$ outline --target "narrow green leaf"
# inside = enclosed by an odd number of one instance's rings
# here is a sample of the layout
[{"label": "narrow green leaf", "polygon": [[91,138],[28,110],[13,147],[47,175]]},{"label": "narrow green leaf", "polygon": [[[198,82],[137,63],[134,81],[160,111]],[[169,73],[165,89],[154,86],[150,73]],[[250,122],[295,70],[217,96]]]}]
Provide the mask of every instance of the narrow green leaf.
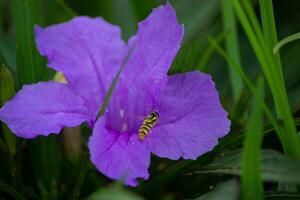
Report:
[{"label": "narrow green leaf", "polygon": [[[0,27],[3,27],[4,21],[4,16],[1,12],[0,17]],[[1,0],[0,3],[0,10],[3,11],[4,9],[4,4],[5,2]]]},{"label": "narrow green leaf", "polygon": [[[267,182],[279,182],[281,181],[293,183],[300,183],[300,170],[299,172],[300,165],[300,161],[285,156],[273,150],[262,150],[261,155],[261,165],[260,172],[263,180]],[[242,151],[238,149],[233,151],[232,151],[221,154],[215,158],[215,160],[211,163],[194,172],[194,174],[229,174],[234,175],[241,176],[243,172],[242,155]]]},{"label": "narrow green leaf", "polygon": [[243,165],[242,178],[242,183],[243,199],[247,200],[258,199],[256,200],[263,199],[263,189],[260,172],[260,160],[261,158],[260,151],[262,140],[262,134],[263,130],[262,121],[263,116],[262,111],[262,105],[264,94],[263,83],[262,79],[258,79],[258,92],[256,96],[254,96],[253,109],[247,126],[247,130],[245,136],[245,140],[243,150],[242,161]]},{"label": "narrow green leaf", "polygon": [[2,180],[0,178],[0,188],[4,191],[8,193],[17,200],[25,200],[25,198],[12,187],[6,183]]},{"label": "narrow green leaf", "polygon": [[106,95],[104,102],[97,116],[97,119],[102,116],[105,112],[107,106],[109,102],[111,96],[116,85],[123,70],[132,54],[135,48],[136,44],[136,43],[132,45],[128,52],[126,56],[123,60],[120,67],[119,67],[118,71],[113,80]]},{"label": "narrow green leaf", "polygon": [[[276,31],[271,27],[274,27],[270,21],[274,21],[273,12],[267,12],[267,18],[262,17],[262,20],[266,20],[270,22],[263,22],[264,25],[264,36],[256,18],[255,13],[252,7],[249,2],[244,0],[242,1],[245,8],[245,11],[238,0],[232,0],[233,5],[236,13],[246,33],[254,51],[262,69],[266,78],[272,93],[278,117],[283,119],[284,123],[284,137],[280,137],[281,142],[285,148],[285,152],[289,155],[300,159],[300,141],[297,136],[296,128],[293,120],[291,111],[289,105],[283,76],[279,58],[273,57],[271,46],[269,41],[274,41],[275,39],[267,39],[267,37],[273,37],[276,35],[274,33],[270,34],[268,33]],[[271,1],[266,1],[266,3],[271,3]],[[266,6],[269,8],[272,6]],[[262,12],[262,16],[265,14]]]},{"label": "narrow green leaf", "polygon": [[48,196],[42,198],[55,199],[57,196],[58,190],[57,186],[62,162],[62,153],[59,147],[59,142],[58,144],[57,136],[51,135],[47,137],[40,137],[36,139],[29,141],[28,142],[29,151],[30,155],[30,163],[33,169],[34,180],[39,186],[41,194],[45,194]]},{"label": "narrow green leaf", "polygon": [[292,42],[296,40],[299,40],[300,38],[300,33],[296,33],[294,34],[293,34],[289,36],[288,36],[280,41],[274,46],[273,50],[273,54],[276,54],[280,49],[281,48],[288,43]]},{"label": "narrow green leaf", "polygon": [[[237,180],[233,179],[230,180],[220,184],[215,188],[211,191],[204,195],[200,197],[195,199],[196,200],[221,200],[219,199],[226,200],[237,200],[239,197],[239,186]],[[225,194],[227,195],[224,195]]]},{"label": "narrow green leaf", "polygon": [[[291,146],[290,151],[290,155],[295,157],[300,158],[300,142],[292,115],[286,90],[281,61],[279,53],[275,55],[272,54],[272,47],[278,42],[277,37],[276,26],[274,17],[272,0],[260,0],[259,3],[260,7],[262,24],[263,28],[264,40],[267,44],[266,45],[268,48],[268,52],[270,59],[274,64],[274,69],[278,75],[278,79],[275,81],[279,83],[279,91],[280,96],[276,100],[275,98],[275,103],[277,107],[278,116],[284,119],[286,137],[288,137],[288,141]],[[269,69],[273,67],[265,67]],[[276,87],[274,84],[272,87]]]},{"label": "narrow green leaf", "polygon": [[129,0],[129,2],[132,8],[132,12],[134,13],[136,20],[136,22],[138,22],[144,19],[148,16],[152,9],[158,6],[158,2],[155,0],[139,1],[141,0]]},{"label": "narrow green leaf", "polygon": [[[214,54],[215,49],[212,45],[208,45],[210,46],[207,46],[200,58],[198,63],[196,65],[195,69],[198,70],[203,71],[204,69],[207,65],[209,61]],[[223,41],[227,33],[228,32],[221,32],[220,34],[216,36],[216,40],[219,42]]]},{"label": "narrow green leaf", "polygon": [[[274,17],[272,0],[259,0],[260,9],[261,15],[262,25],[264,37],[265,41],[268,43],[269,47],[272,47],[278,42],[275,21]],[[275,55],[274,55],[277,67],[281,72],[282,74],[282,69],[281,65],[280,56],[279,54]]]},{"label": "narrow green leaf", "polygon": [[200,34],[202,34],[207,31],[207,28],[211,26],[219,14],[219,0],[201,1],[195,1],[192,3],[185,3],[185,1],[184,1],[178,0],[180,1],[174,1],[174,6],[177,11],[177,15],[178,15],[180,21],[184,24],[186,28],[185,33],[183,40],[182,45],[184,45],[190,42],[195,37]]},{"label": "narrow green leaf", "polygon": [[68,6],[68,4],[66,4],[64,0],[56,0],[57,4],[59,4],[65,11],[69,16],[70,17],[74,17],[78,15],[75,11]]},{"label": "narrow green leaf", "polygon": [[[238,40],[238,33],[236,27],[236,19],[231,2],[231,1],[226,0],[222,0],[221,2],[222,8],[222,12],[223,28],[224,32],[228,32],[225,36],[225,43],[226,49],[228,53],[236,63],[241,64],[240,52]],[[243,83],[241,78],[239,74],[234,70],[231,68],[229,68],[229,72],[231,84],[234,100],[237,101],[241,93],[243,87]]]},{"label": "narrow green leaf", "polygon": [[272,199],[270,200],[279,199],[293,199],[297,200],[300,199],[300,195],[299,193],[285,192],[271,191],[267,191],[269,192],[265,192],[264,197],[264,199]]},{"label": "narrow green leaf", "polygon": [[[1,64],[0,69],[0,107],[2,107],[6,101],[10,100],[15,93],[13,77],[12,76],[8,69],[6,68],[4,64]],[[16,151],[16,138],[6,125],[3,123],[1,123],[1,127],[3,131],[3,133],[7,147],[8,151],[11,154],[9,155],[14,155]]]},{"label": "narrow green leaf", "polygon": [[139,196],[138,195],[123,189],[119,187],[111,187],[113,188],[109,188],[101,189],[92,194],[88,199],[89,200],[143,200],[143,198]]},{"label": "narrow green leaf", "polygon": [[75,185],[72,196],[72,199],[77,199],[80,195],[81,188],[83,184],[87,171],[89,170],[91,166],[90,165],[90,161],[88,156],[86,156],[82,163],[79,173],[77,177]]},{"label": "narrow green leaf", "polygon": [[45,63],[44,59],[38,54],[35,43],[34,38],[34,25],[41,24],[41,14],[39,9],[41,5],[42,1],[36,0],[12,0],[12,8],[13,22],[15,30],[16,42],[17,64],[17,75],[19,83],[19,86],[28,83],[33,83],[38,81],[47,79],[48,75],[48,70]]},{"label": "narrow green leaf", "polygon": [[297,192],[297,185],[293,183],[279,182],[277,188],[278,191],[295,192]]},{"label": "narrow green leaf", "polygon": [[[247,76],[242,67],[233,60],[220,46],[217,42],[216,40],[211,37],[210,36],[209,40],[211,44],[215,47],[217,52],[227,61],[230,67],[231,67],[238,72],[244,81],[245,85],[249,88],[253,95],[258,95],[258,92],[255,87]],[[281,141],[285,141],[283,138],[284,137],[284,133],[281,127],[279,127],[278,123],[265,103],[263,101],[262,106],[264,111],[274,128],[275,129],[278,136]],[[284,142],[282,143],[284,150],[288,149],[287,146],[287,145],[289,145]]]},{"label": "narrow green leaf", "polygon": [[0,67],[3,65],[7,66],[7,63],[3,56],[1,52],[0,53]]}]

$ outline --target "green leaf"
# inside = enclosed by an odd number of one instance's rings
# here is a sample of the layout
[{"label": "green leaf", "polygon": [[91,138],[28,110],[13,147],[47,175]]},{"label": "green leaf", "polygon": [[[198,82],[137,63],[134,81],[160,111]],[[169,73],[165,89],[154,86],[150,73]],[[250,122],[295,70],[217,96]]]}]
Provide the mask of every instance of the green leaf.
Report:
[{"label": "green leaf", "polygon": [[70,17],[72,17],[72,18],[77,16],[78,14],[72,9],[67,5],[69,4],[66,4],[64,0],[56,0],[57,4],[59,4],[64,10],[66,14]]},{"label": "green leaf", "polygon": [[[226,0],[222,0],[221,2],[222,8],[222,12],[223,26],[224,32],[228,32],[225,36],[225,43],[226,49],[229,55],[236,63],[240,64],[241,62],[239,45],[238,40],[238,33],[236,27],[236,19],[231,2],[231,1]],[[234,100],[237,101],[241,93],[243,87],[243,83],[241,78],[239,74],[234,70],[231,68],[229,68],[229,72],[231,84]]]},{"label": "green leaf", "polygon": [[[2,107],[6,101],[10,100],[15,93],[13,77],[12,76],[8,69],[7,69],[3,63],[3,61],[1,61],[0,72],[0,107]],[[8,151],[11,154],[9,155],[14,155],[16,151],[16,138],[6,125],[3,123],[1,123],[1,127],[3,131],[3,133],[7,147]]]},{"label": "green leaf", "polygon": [[76,180],[76,181],[72,196],[72,199],[75,199],[79,197],[80,195],[81,188],[83,184],[84,180],[88,170],[89,170],[91,166],[90,165],[90,161],[88,156],[86,156],[82,163],[78,176]]},{"label": "green leaf", "polygon": [[88,199],[89,200],[143,200],[143,198],[133,193],[123,189],[119,187],[112,187],[114,188],[109,188],[101,189],[92,194]]},{"label": "green leaf", "polygon": [[297,136],[297,131],[292,116],[291,110],[289,104],[282,71],[279,56],[274,57],[272,51],[272,47],[277,39],[273,12],[272,1],[269,0],[265,1],[260,1],[261,12],[263,28],[264,32],[262,32],[260,25],[257,19],[253,8],[249,1],[245,0],[242,1],[242,6],[239,0],[231,0],[235,11],[243,27],[255,53],[272,93],[278,117],[283,119],[284,123],[284,137],[280,136],[280,140],[284,147],[284,149],[287,154],[296,158],[300,158],[300,141]]},{"label": "green leaf", "polygon": [[2,190],[8,193],[17,200],[25,200],[25,198],[12,187],[6,183],[2,180],[0,178],[0,186],[1,190]]},{"label": "green leaf", "polygon": [[174,0],[172,3],[176,10],[180,22],[184,24],[185,28],[185,32],[182,44],[184,45],[185,44],[189,42],[196,36],[200,34],[203,34],[203,32],[207,31],[208,27],[212,26],[213,23],[216,18],[219,14],[219,0],[201,1],[193,1],[193,3],[187,3],[184,1],[178,0]]},{"label": "green leaf", "polygon": [[30,163],[33,169],[33,176],[40,189],[40,194],[47,194],[42,198],[56,199],[58,191],[57,185],[57,181],[59,178],[61,167],[62,157],[62,153],[59,147],[56,134],[51,136],[45,137],[42,136],[36,139],[29,141],[28,143],[30,155]]},{"label": "green leaf", "polygon": [[[220,46],[216,40],[211,37],[212,38],[209,38],[210,43],[214,46],[217,52],[228,62],[229,66],[239,73],[243,80],[245,84],[254,95],[258,95],[258,92],[253,84],[244,71],[244,69],[229,56]],[[275,118],[272,114],[267,105],[263,102],[262,105],[262,107],[265,113],[276,131],[276,132],[278,136],[281,141],[285,141],[284,138],[284,134],[283,130],[278,124]],[[286,144],[285,142],[282,143],[283,147],[283,148],[287,149]]]},{"label": "green leaf", "polygon": [[144,1],[138,0],[129,0],[129,2],[132,8],[132,12],[134,13],[135,17],[136,23],[140,21],[145,19],[148,16],[152,9],[158,6],[158,4],[156,0],[148,0]]},{"label": "green leaf", "polygon": [[[295,159],[289,158],[273,150],[262,150],[261,165],[260,172],[263,180],[267,182],[279,182],[281,181],[295,183],[300,183],[300,161]],[[212,162],[208,165],[203,167],[195,172],[197,174],[228,174],[241,176],[243,168],[242,165],[242,151],[238,149],[233,151],[232,151],[221,154]]]},{"label": "green leaf", "polygon": [[273,54],[276,54],[280,49],[281,48],[288,43],[292,42],[296,40],[300,39],[300,33],[297,33],[293,34],[289,36],[286,37],[280,41],[274,46],[273,50]]},{"label": "green leaf", "polygon": [[[206,47],[200,57],[199,61],[196,65],[195,70],[203,71],[214,54],[215,52],[215,48],[210,43],[210,45]],[[221,32],[221,33],[217,35],[216,40],[219,42],[223,41],[227,33],[225,32]]]},{"label": "green leaf", "polygon": [[239,196],[239,186],[237,180],[233,179],[230,180],[220,184],[215,188],[211,191],[204,195],[195,199],[196,200],[221,200],[219,199],[226,200],[237,200]]},{"label": "green leaf", "polygon": [[270,200],[279,199],[293,199],[297,200],[300,199],[300,195],[299,193],[289,192],[285,192],[271,191],[267,191],[269,192],[265,192],[264,197],[264,199],[272,199]]},{"label": "green leaf", "polygon": [[247,126],[247,130],[245,136],[245,140],[243,150],[242,161],[243,165],[242,178],[242,183],[243,199],[258,199],[256,200],[262,199],[263,188],[261,179],[260,168],[260,160],[261,158],[260,151],[262,140],[262,134],[263,130],[262,119],[263,118],[262,105],[264,94],[263,83],[262,79],[258,79],[258,93],[254,98],[253,105],[253,109]]},{"label": "green leaf", "polygon": [[1,52],[0,53],[0,67],[4,65],[7,66],[7,64]]},{"label": "green leaf", "polygon": [[34,25],[41,24],[41,20],[42,18],[40,10],[41,5],[39,4],[43,1],[35,0],[12,0],[12,6],[13,22],[15,30],[16,42],[17,66],[17,75],[19,83],[19,86],[28,83],[32,83],[36,82],[40,80],[46,80],[48,77],[48,69],[46,68],[46,64],[43,58],[38,54],[35,43],[34,36]]},{"label": "green leaf", "polygon": [[[273,60],[273,67],[275,71],[278,77],[276,81],[279,85],[278,86],[272,85],[271,89],[275,90],[275,88],[279,87],[277,92],[281,95],[274,99],[277,112],[277,115],[283,119],[285,126],[284,126],[287,142],[290,146],[287,153],[292,156],[296,158],[300,158],[300,143],[290,107],[285,84],[282,67],[281,65],[281,61],[279,53],[275,55],[272,54],[272,48],[277,42],[277,32],[276,27],[273,10],[273,5],[272,0],[260,0],[259,2],[261,13],[261,17],[264,37],[264,41],[266,41],[268,49],[268,53],[272,62]],[[273,68],[269,66],[266,66],[267,69]]]}]

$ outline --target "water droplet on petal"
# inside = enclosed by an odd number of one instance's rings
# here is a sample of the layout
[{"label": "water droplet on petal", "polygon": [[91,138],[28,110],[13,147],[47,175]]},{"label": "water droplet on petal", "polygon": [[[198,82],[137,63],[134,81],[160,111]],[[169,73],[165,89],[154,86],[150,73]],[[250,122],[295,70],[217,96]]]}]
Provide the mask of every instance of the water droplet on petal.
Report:
[{"label": "water droplet on petal", "polygon": [[122,119],[124,116],[124,111],[125,113],[124,109],[121,109],[119,112]]},{"label": "water droplet on petal", "polygon": [[123,132],[127,131],[127,123],[123,123],[122,126],[121,132],[122,131]]}]

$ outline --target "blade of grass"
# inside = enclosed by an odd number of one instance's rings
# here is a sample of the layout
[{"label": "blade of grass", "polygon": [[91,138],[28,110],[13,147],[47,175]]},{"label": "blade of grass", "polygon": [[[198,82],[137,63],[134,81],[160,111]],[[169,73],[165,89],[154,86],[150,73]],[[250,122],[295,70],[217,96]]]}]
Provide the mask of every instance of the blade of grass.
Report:
[{"label": "blade of grass", "polygon": [[20,200],[25,200],[25,197],[24,197],[19,193],[12,187],[6,183],[2,180],[0,178],[0,188],[11,195],[13,197],[15,198],[13,199]]},{"label": "blade of grass", "polygon": [[[238,39],[238,35],[236,27],[236,22],[235,13],[233,12],[233,8],[231,2],[231,1],[226,0],[222,0],[221,2],[222,10],[223,30],[228,33],[225,36],[225,43],[226,49],[229,55],[239,64],[241,63],[239,46]],[[237,101],[241,93],[243,86],[243,84],[240,76],[236,71],[231,68],[229,68],[229,72],[232,90],[233,92],[234,101]]]},{"label": "blade of grass", "polygon": [[[33,174],[36,179],[32,179],[39,185],[39,193],[47,195],[48,196],[39,197],[44,199],[48,198],[49,199],[57,197],[57,193],[59,192],[58,186],[59,176],[61,171],[62,161],[62,152],[60,148],[58,143],[57,136],[53,135],[46,137],[40,137],[33,140],[28,140],[28,147],[30,159],[30,165],[33,170]],[[25,179],[32,176],[32,174],[22,174],[23,178]]]},{"label": "blade of grass", "polygon": [[[268,41],[265,37],[269,37],[268,33],[264,32],[265,36],[261,34],[261,30],[257,22],[253,9],[250,4],[246,1],[242,1],[245,7],[245,11],[238,0],[232,0],[233,5],[236,13],[246,33],[266,78],[272,93],[275,104],[276,110],[278,117],[283,119],[284,123],[284,129],[285,137],[280,138],[281,142],[286,148],[285,150],[287,154],[293,157],[300,158],[300,143],[289,105],[282,72],[281,67],[278,63],[279,59],[274,59],[273,56],[271,47]],[[269,21],[272,21],[272,19],[268,18]],[[251,20],[249,22],[248,16]],[[275,35],[273,33],[270,37]],[[270,23],[272,22],[264,22],[266,23]],[[254,24],[254,27],[251,26]]]},{"label": "blade of grass", "polygon": [[57,4],[59,4],[65,11],[70,17],[74,17],[78,15],[74,10],[69,7],[67,3],[63,0],[56,0]]},{"label": "blade of grass", "polygon": [[[136,46],[136,43],[134,43],[130,48],[127,54],[123,60],[113,80],[105,97],[104,103],[103,103],[97,116],[97,120],[104,114],[107,106],[109,102],[110,98],[122,72],[126,65],[134,50]],[[89,168],[88,162],[89,164],[89,160],[90,159],[86,158],[82,165],[80,170],[79,175],[77,178],[75,186],[73,193],[73,199],[75,199],[79,197],[81,188],[82,185],[87,172]]]},{"label": "blade of grass", "polygon": [[[0,27],[2,28],[4,24],[4,14],[1,13],[0,16]],[[2,12],[4,9],[4,4],[5,2],[4,1],[0,1],[0,11]]]},{"label": "blade of grass", "polygon": [[[263,32],[265,40],[267,43],[268,47],[270,47],[269,51],[272,52],[272,47],[276,45],[278,38],[277,40],[277,35],[275,21],[274,17],[272,0],[259,0],[259,5],[260,7],[262,24]],[[285,125],[286,132],[295,131],[296,138],[298,136],[297,131],[295,127],[294,121],[292,119],[292,115],[289,104],[286,92],[282,68],[281,64],[280,55],[279,53],[275,54],[270,53],[270,57],[271,57],[274,63],[274,68],[276,68],[279,75],[279,77],[283,84],[283,95],[281,99],[282,100],[284,105],[277,105],[283,107],[280,109],[285,109],[284,106],[287,108],[286,118],[285,122],[286,126]],[[288,189],[297,187],[294,184],[293,186],[288,183],[280,182],[278,188],[282,187]],[[299,154],[297,157],[300,158]],[[298,142],[300,141],[298,137]]]},{"label": "blade of grass", "polygon": [[79,172],[75,185],[73,193],[72,199],[77,199],[79,197],[81,189],[83,183],[87,172],[91,166],[90,165],[89,159],[87,155],[84,159]]},{"label": "blade of grass", "polygon": [[[213,48],[210,44],[204,51],[204,52],[201,56],[201,58],[200,58],[198,63],[196,65],[195,70],[198,70],[203,71],[211,58],[213,56],[214,50],[214,46]],[[228,33],[224,32],[221,32],[216,38],[217,41],[220,42],[224,40],[225,36]]]},{"label": "blade of grass", "polygon": [[[264,43],[262,33],[256,18],[249,5],[248,2],[244,1],[243,2],[246,6],[246,8],[250,16],[251,22],[251,24],[249,20],[239,1],[240,0],[232,0],[232,4],[234,7],[236,13],[245,31],[254,51],[259,62],[260,63],[264,73],[270,86],[277,84],[276,79],[276,73],[274,73],[274,69],[272,67],[269,69],[264,68],[267,66],[271,66],[271,62],[269,62],[266,48],[263,44]],[[274,100],[278,98],[278,94],[273,90],[277,88],[278,87],[270,87],[274,96]],[[275,104],[277,103],[275,100]],[[252,26],[253,24],[254,28]]]},{"label": "blade of grass", "polygon": [[26,83],[33,83],[39,80],[45,80],[47,77],[47,73],[48,71],[44,60],[38,53],[35,46],[33,28],[35,24],[40,24],[41,20],[40,9],[39,11],[41,1],[37,0],[12,0],[12,10],[13,22],[15,30],[16,42],[17,64],[17,75],[19,83],[19,87]]},{"label": "blade of grass", "polygon": [[[272,0],[259,0],[260,11],[261,13],[262,26],[263,30],[264,38],[268,45],[268,46],[272,48],[278,42],[276,28],[273,10],[273,7]],[[279,54],[273,55],[271,53],[271,57],[275,58],[275,65],[277,68],[278,74],[279,72],[282,78],[283,76],[282,67],[281,65],[280,56]],[[270,48],[269,51],[271,50]]]},{"label": "blade of grass", "polygon": [[[5,66],[4,64],[1,64],[0,69],[0,107],[2,107],[6,101],[8,101],[15,94],[14,83],[12,75],[9,71]],[[16,138],[6,125],[3,123],[1,123],[1,127],[3,131],[3,134],[6,144],[9,153],[12,157],[15,154],[16,150]]]},{"label": "blade of grass", "polygon": [[111,96],[116,85],[123,70],[132,54],[136,46],[136,43],[134,43],[130,48],[126,56],[123,60],[120,67],[111,84],[107,93],[103,104],[97,116],[97,119],[102,116],[105,112],[107,106],[109,102]]},{"label": "blade of grass", "polygon": [[[243,9],[241,4],[240,4],[239,0],[232,0],[232,3],[235,9],[235,11],[245,31],[254,51],[258,60],[260,63],[264,73],[268,81],[270,86],[271,86],[276,83],[277,75],[274,71],[274,67],[270,67],[270,69],[266,69],[265,67],[267,66],[271,66],[272,64],[269,59],[268,56],[268,50],[264,43],[264,41],[263,34],[254,12],[249,2],[247,1],[242,1],[243,5],[245,6],[245,10]],[[272,94],[276,96],[277,93]],[[272,89],[274,88],[270,87],[272,91]],[[247,15],[248,13],[249,17]]]},{"label": "blade of grass", "polygon": [[290,108],[287,94],[285,84],[281,62],[279,53],[275,55],[272,54],[272,47],[276,45],[277,41],[278,41],[277,36],[275,21],[274,17],[272,0],[263,0],[265,1],[260,0],[259,3],[260,7],[262,24],[264,37],[265,41],[269,44],[266,45],[269,47],[268,51],[270,58],[274,63],[274,68],[275,68],[279,78],[278,81],[282,87],[282,90],[279,91],[281,95],[277,101],[279,108],[279,116],[283,118],[285,126],[286,134],[289,138],[289,142],[295,140],[292,144],[291,152],[295,157],[300,158],[300,142],[296,128],[293,118],[292,113]]},{"label": "blade of grass", "polygon": [[[250,2],[246,0],[241,0],[242,4],[244,7],[245,11],[245,15],[248,15],[249,20],[251,24],[258,43],[257,45],[262,49],[262,53],[264,53],[265,62],[269,64],[269,68],[267,68],[263,65],[261,65],[262,68],[265,74],[265,75],[269,75],[271,78],[274,77],[275,82],[273,82],[273,85],[278,84],[277,86],[282,86],[283,91],[285,89],[284,85],[283,85],[279,83],[284,83],[283,74],[281,69],[282,68],[277,65],[276,67],[273,61],[274,61],[270,52],[272,45],[270,45],[271,41],[273,40],[277,40],[276,32],[275,33],[270,33],[270,35],[264,33],[261,28],[260,23],[259,23],[254,10]],[[275,105],[277,106],[278,103],[275,99]],[[274,34],[276,37],[276,39],[273,38]],[[260,15],[264,15],[263,11]],[[263,19],[263,25],[265,25]],[[275,21],[274,23],[274,28],[275,26]],[[271,90],[276,87],[271,88]],[[270,81],[272,80],[269,77]],[[280,80],[281,81],[277,81],[275,80]],[[273,39],[270,38],[272,37]]]},{"label": "blade of grass", "polygon": [[[214,46],[216,50],[228,63],[230,67],[231,67],[238,72],[244,81],[245,85],[247,86],[254,96],[258,95],[258,92],[255,87],[247,76],[242,67],[233,60],[221,47],[217,42],[216,40],[211,37],[209,39],[210,44]],[[280,140],[283,140],[284,134],[282,130],[279,126],[276,120],[269,109],[263,101],[262,106],[262,107],[265,113],[270,121],[276,132]],[[283,147],[286,150],[288,148],[285,143],[282,143]]]},{"label": "blade of grass", "polygon": [[0,52],[0,66],[4,65],[7,66],[7,63],[2,54],[2,52]]},{"label": "blade of grass", "polygon": [[300,33],[296,33],[294,34],[293,34],[289,36],[288,36],[280,41],[274,46],[273,50],[273,54],[276,54],[280,49],[281,48],[288,43],[296,40],[300,39]]},{"label": "blade of grass", "polygon": [[204,32],[206,32],[208,28],[212,27],[213,22],[217,17],[219,13],[219,0],[211,0],[209,1],[192,1],[194,2],[190,4],[183,2],[185,1],[178,1],[179,3],[174,5],[176,10],[178,11],[178,16],[182,23],[185,24],[185,27],[189,27],[185,30],[185,34],[182,42],[182,46],[192,41],[193,38],[198,35],[204,35]]},{"label": "blade of grass", "polygon": [[261,107],[263,101],[264,91],[263,79],[258,79],[258,84],[257,88],[258,91],[257,96],[254,96],[253,109],[247,126],[247,130],[245,136],[242,159],[243,166],[242,179],[242,183],[243,199],[247,200],[258,199],[256,200],[263,199],[263,189],[260,171],[260,166],[261,154],[260,150],[262,141],[262,134],[263,130],[262,121],[263,115]]}]

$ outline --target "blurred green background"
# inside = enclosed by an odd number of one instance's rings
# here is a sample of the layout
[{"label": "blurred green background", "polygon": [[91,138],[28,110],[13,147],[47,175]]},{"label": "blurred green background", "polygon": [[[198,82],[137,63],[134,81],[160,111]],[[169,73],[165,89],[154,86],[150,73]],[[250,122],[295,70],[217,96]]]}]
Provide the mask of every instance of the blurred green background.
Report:
[{"label": "blurred green background", "polygon": [[[124,187],[121,183],[114,182],[97,172],[89,161],[86,143],[91,131],[85,124],[80,128],[64,129],[64,134],[27,140],[13,137],[7,127],[2,123],[0,150],[0,199],[162,199],[166,200],[181,199],[258,199],[299,199],[300,167],[299,156],[291,150],[285,152],[284,141],[285,137],[289,147],[293,137],[287,124],[290,115],[281,115],[276,108],[276,100],[274,96],[275,86],[270,83],[266,72],[260,68],[262,61],[253,49],[253,45],[239,22],[240,16],[235,15],[238,7],[233,7],[230,0],[171,0],[180,22],[185,25],[185,33],[181,48],[169,72],[170,74],[198,70],[211,74],[218,90],[223,105],[230,114],[232,125],[230,134],[224,138],[214,150],[200,157],[195,161],[188,160],[172,161],[152,156],[149,181],[140,181],[139,187],[133,188]],[[55,73],[46,67],[46,60],[39,55],[34,42],[33,27],[36,24],[47,26],[67,21],[78,15],[101,16],[109,22],[120,26],[124,40],[135,34],[138,22],[146,18],[152,9],[166,2],[161,0],[0,0],[0,59],[1,63],[0,80],[0,106],[25,84],[35,83],[39,81],[53,79]],[[293,115],[291,119],[297,128],[300,124],[300,72],[300,44],[297,40],[284,46],[280,50],[282,67],[289,104],[278,104],[291,108]],[[300,1],[295,0],[275,1],[273,3],[278,41],[300,31]],[[213,43],[214,39],[218,42],[231,59],[241,66],[258,92],[252,92],[232,65],[222,56]],[[265,0],[266,9],[262,13],[263,1],[254,1],[240,0],[253,7],[253,13],[262,24],[272,24],[272,20],[260,21],[261,13],[270,14],[271,0]],[[287,134],[278,139],[269,117],[263,116],[261,107],[263,98],[279,129],[286,129]],[[262,59],[269,55],[269,64],[277,59],[276,55],[263,51]],[[266,41],[273,36],[271,31],[263,36]],[[252,180],[248,173],[255,173],[258,177]],[[274,47],[266,45],[269,52]],[[266,69],[271,69],[273,65],[266,65]],[[241,3],[246,10],[247,4]],[[246,169],[247,163],[252,166]],[[249,192],[255,196],[248,196]]]}]

